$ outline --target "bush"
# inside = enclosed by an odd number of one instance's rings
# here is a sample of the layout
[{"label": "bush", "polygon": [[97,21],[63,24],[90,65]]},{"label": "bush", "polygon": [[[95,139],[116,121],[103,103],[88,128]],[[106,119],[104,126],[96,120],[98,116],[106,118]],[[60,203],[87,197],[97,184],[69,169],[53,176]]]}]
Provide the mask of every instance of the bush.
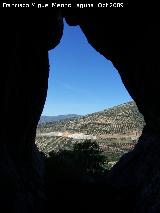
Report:
[{"label": "bush", "polygon": [[48,174],[52,179],[53,181],[64,182],[86,181],[94,180],[93,179],[95,176],[102,175],[104,171],[104,166],[106,162],[107,158],[103,155],[102,151],[97,143],[90,140],[86,140],[82,143],[77,143],[74,145],[72,150],[61,150],[57,153],[53,151],[49,153],[49,157],[47,159],[47,169],[49,174]]}]

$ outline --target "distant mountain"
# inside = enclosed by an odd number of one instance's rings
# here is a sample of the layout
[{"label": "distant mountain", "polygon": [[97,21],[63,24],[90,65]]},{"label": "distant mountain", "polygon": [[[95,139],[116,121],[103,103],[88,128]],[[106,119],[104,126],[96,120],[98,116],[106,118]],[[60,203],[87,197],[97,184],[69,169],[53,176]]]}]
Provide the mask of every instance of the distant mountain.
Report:
[{"label": "distant mountain", "polygon": [[41,116],[40,121],[39,119],[39,124],[51,122],[63,120],[72,118],[76,118],[80,117],[80,115],[74,114],[68,114],[66,115],[51,116]]}]

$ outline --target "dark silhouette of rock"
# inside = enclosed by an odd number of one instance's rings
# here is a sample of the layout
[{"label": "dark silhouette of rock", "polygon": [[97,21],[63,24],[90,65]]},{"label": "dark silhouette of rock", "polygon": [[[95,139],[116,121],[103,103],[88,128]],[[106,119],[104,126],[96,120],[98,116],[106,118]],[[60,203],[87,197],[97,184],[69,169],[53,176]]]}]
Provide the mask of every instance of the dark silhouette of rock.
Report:
[{"label": "dark silhouette of rock", "polygon": [[[40,116],[42,112],[47,93],[48,77],[49,68],[48,59],[48,51],[49,47],[55,47],[59,42],[62,35],[63,25],[62,19],[58,10],[44,15],[42,11],[30,10],[16,9],[12,11],[14,16],[10,17],[11,10],[4,10],[1,14],[1,38],[0,43],[2,55],[1,58],[1,74],[3,74],[0,81],[1,91],[1,118],[2,126],[0,132],[1,138],[0,159],[0,182],[3,190],[0,189],[0,197],[1,203],[0,208],[4,209],[6,213],[8,207],[11,212],[21,213],[36,212],[44,212],[43,206],[44,207],[46,201],[44,179],[45,170],[43,161],[34,144],[36,129]],[[11,120],[15,121],[11,129],[8,124]]]},{"label": "dark silhouette of rock", "polygon": [[160,189],[158,174],[159,174],[159,139],[160,125],[158,95],[160,90],[158,74],[160,67],[157,51],[159,50],[160,44],[159,38],[160,34],[158,30],[159,26],[159,22],[156,18],[156,12],[152,17],[147,14],[152,11],[152,6],[149,11],[148,5],[140,5],[136,8],[128,9],[102,12],[98,15],[92,10],[81,13],[80,11],[75,13],[73,10],[71,15],[66,13],[66,19],[68,24],[73,25],[79,25],[86,36],[90,44],[105,57],[113,62],[113,64],[118,70],[123,82],[131,96],[135,101],[140,111],[144,116],[146,125],[140,138],[138,143],[133,151],[125,155],[112,169],[106,179],[106,183],[108,184],[113,195],[111,205],[112,206],[117,203],[118,209],[121,212],[150,212],[160,212],[160,203],[158,200]]},{"label": "dark silhouette of rock", "polygon": [[[0,192],[1,208],[6,211],[26,213],[31,212],[44,212],[46,201],[44,176],[45,170],[43,165],[43,161],[34,144],[36,129],[45,102],[48,83],[48,73],[49,69],[48,60],[48,50],[54,48],[59,42],[61,38],[63,29],[62,16],[66,18],[67,23],[71,25],[79,25],[86,36],[90,44],[105,57],[113,62],[114,66],[117,68],[128,91],[136,103],[140,111],[144,116],[146,126],[140,139],[134,150],[123,157],[118,164],[114,166],[109,175],[106,175],[105,186],[106,203],[105,207],[106,211],[111,207],[110,211],[115,212],[115,207],[121,212],[151,213],[160,212],[160,205],[159,196],[160,192],[159,141],[160,130],[159,101],[158,99],[160,90],[159,75],[160,66],[159,59],[160,38],[158,13],[152,11],[151,4],[147,4],[138,3],[138,5],[134,4],[131,11],[130,8],[116,9],[92,9],[67,10],[59,11],[59,9],[48,10],[46,13],[41,10],[26,10],[21,9],[12,11],[9,9],[1,11],[1,36],[0,43],[2,55],[1,58],[1,77],[0,81],[1,93],[1,123],[3,124],[0,130],[1,136],[0,159],[0,180],[1,188]],[[10,129],[8,124],[12,120],[16,120]]]}]

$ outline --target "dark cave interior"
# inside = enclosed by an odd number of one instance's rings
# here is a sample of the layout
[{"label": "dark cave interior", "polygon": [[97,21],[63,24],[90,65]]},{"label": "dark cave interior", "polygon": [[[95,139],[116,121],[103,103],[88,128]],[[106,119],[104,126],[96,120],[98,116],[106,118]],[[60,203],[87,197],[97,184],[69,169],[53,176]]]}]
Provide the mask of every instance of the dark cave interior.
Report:
[{"label": "dark cave interior", "polygon": [[[0,168],[0,188],[1,208],[7,210],[14,212],[44,212],[46,208],[47,202],[46,190],[44,174],[45,174],[45,168],[43,160],[34,143],[37,125],[44,106],[47,92],[49,67],[48,56],[48,50],[52,49],[57,46],[60,41],[63,34],[63,18],[65,18],[68,24],[72,26],[79,25],[86,37],[88,41],[95,49],[112,62],[117,69],[127,90],[136,103],[140,111],[144,116],[146,124],[138,143],[133,151],[123,156],[106,177],[105,181],[94,190],[100,191],[104,194],[103,199],[106,212],[116,212],[117,210],[121,212],[151,213],[160,211],[160,203],[159,199],[160,189],[160,166],[159,151],[160,147],[159,142],[160,127],[159,104],[158,97],[160,89],[158,70],[160,70],[159,55],[160,39],[159,24],[156,11],[151,17],[151,6],[146,4],[132,10],[106,11],[103,8],[100,14],[97,10],[86,9],[82,11],[81,9],[77,10],[62,9],[49,10],[44,17],[43,11],[38,11],[31,10],[31,12],[20,10],[10,18],[9,12],[1,13],[1,49],[2,53],[1,60],[1,87],[1,120],[2,124],[1,131]],[[98,198],[92,197],[91,203],[94,210]],[[10,129],[8,124],[11,119],[15,122]],[[89,188],[90,194],[92,194],[93,188]],[[86,192],[85,197],[89,196]],[[54,202],[52,205],[54,211]]]}]

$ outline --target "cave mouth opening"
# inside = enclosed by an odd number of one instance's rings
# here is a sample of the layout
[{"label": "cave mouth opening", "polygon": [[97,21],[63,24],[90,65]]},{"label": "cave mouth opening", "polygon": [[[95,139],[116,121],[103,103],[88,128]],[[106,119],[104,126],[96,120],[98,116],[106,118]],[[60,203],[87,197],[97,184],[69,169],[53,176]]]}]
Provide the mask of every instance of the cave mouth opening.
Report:
[{"label": "cave mouth opening", "polygon": [[[49,77],[47,98],[37,130],[36,142],[40,150],[48,156],[52,151],[52,156],[56,162],[55,153],[62,152],[60,155],[62,155],[66,162],[70,161],[70,154],[63,153],[64,150],[74,149],[74,146],[80,142],[88,142],[88,149],[93,146],[89,142],[97,143],[100,149],[107,158],[105,168],[110,169],[119,159],[124,153],[126,153],[132,149],[138,140],[143,128],[143,120],[135,104],[125,88],[119,75],[119,74],[111,62],[107,60],[90,46],[85,36],[79,27],[71,27],[64,23],[64,31],[62,39],[59,45],[54,49],[49,52],[50,72]],[[85,144],[82,148],[80,144],[79,148],[84,150]],[[73,151],[77,154],[77,149]]]}]

